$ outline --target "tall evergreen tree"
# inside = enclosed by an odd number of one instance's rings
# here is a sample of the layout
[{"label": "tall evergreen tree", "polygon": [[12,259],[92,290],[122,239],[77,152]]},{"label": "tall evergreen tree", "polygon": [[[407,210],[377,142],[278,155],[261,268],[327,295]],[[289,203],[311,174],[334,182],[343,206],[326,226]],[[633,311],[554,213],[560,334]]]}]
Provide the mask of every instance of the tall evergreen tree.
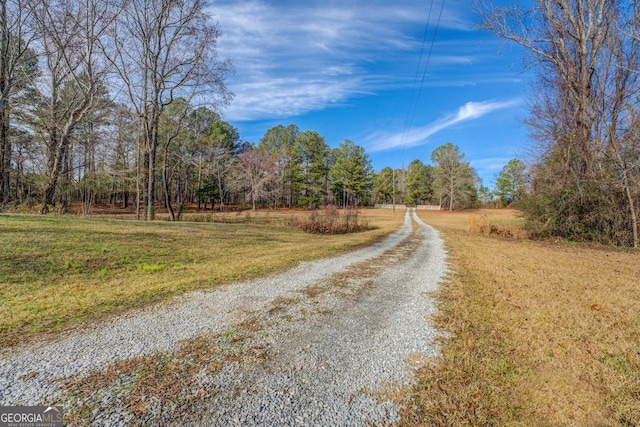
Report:
[{"label": "tall evergreen tree", "polygon": [[330,150],[323,137],[314,131],[306,131],[299,134],[296,138],[293,152],[294,162],[292,175],[295,188],[294,189],[297,193],[297,205],[314,208],[326,203],[326,192],[329,168],[328,162],[328,158]]},{"label": "tall evergreen tree", "polygon": [[397,188],[397,182],[394,170],[390,167],[385,167],[378,173],[374,174],[373,179],[373,190],[378,203],[393,203],[395,200],[394,196]]},{"label": "tall evergreen tree", "polygon": [[410,163],[408,173],[408,178],[407,187],[408,193],[407,200],[407,204],[411,205],[426,204],[430,203],[434,196],[434,171],[432,166],[426,164],[417,159]]},{"label": "tall evergreen tree", "polygon": [[334,192],[344,207],[358,205],[369,193],[371,189],[373,172],[370,160],[363,147],[357,145],[353,142],[349,140],[345,140],[338,148],[334,150],[334,156],[335,162],[330,172]]},{"label": "tall evergreen tree", "polygon": [[522,199],[526,193],[526,178],[525,174],[526,166],[523,162],[518,159],[512,159],[503,167],[496,180],[496,189],[495,194],[502,199],[504,203],[510,203]]},{"label": "tall evergreen tree", "polygon": [[268,130],[261,139],[258,146],[260,149],[266,151],[272,158],[271,162],[274,166],[273,171],[276,179],[275,184],[277,186],[272,193],[274,197],[274,208],[284,204],[291,207],[293,203],[293,194],[292,183],[294,178],[292,174],[293,160],[293,149],[297,137],[300,132],[296,125],[291,124],[286,127],[282,125],[278,125]]}]

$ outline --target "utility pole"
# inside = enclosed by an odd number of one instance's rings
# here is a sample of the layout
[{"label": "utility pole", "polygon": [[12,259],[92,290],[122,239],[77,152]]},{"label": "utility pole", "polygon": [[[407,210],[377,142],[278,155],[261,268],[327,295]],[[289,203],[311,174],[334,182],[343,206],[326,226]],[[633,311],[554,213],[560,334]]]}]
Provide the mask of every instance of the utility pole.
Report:
[{"label": "utility pole", "polygon": [[393,211],[395,214],[395,173],[395,169],[392,169],[392,205]]}]

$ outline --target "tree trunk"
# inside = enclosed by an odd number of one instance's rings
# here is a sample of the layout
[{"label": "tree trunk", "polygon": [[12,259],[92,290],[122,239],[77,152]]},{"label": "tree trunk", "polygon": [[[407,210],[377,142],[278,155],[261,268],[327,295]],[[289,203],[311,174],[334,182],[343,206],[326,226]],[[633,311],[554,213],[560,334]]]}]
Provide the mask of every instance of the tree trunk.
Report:
[{"label": "tree trunk", "polygon": [[155,188],[155,158],[156,148],[152,145],[149,150],[148,159],[147,158],[148,165],[146,177],[146,205],[145,220],[155,220],[155,196],[154,192]]},{"label": "tree trunk", "polygon": [[[196,209],[200,210],[201,208],[201,185],[202,165],[202,156],[200,155],[198,166],[198,173],[197,190],[198,208]],[[205,205],[205,209],[206,211],[206,207]]]},{"label": "tree trunk", "polygon": [[632,225],[633,243],[633,247],[637,249],[640,243],[639,241],[638,222],[638,217],[634,202],[629,186],[625,186],[625,191],[628,198]]},{"label": "tree trunk", "polygon": [[255,213],[256,209],[256,204],[257,192],[254,187],[253,182],[252,183],[252,209]]},{"label": "tree trunk", "polygon": [[2,182],[2,205],[7,205],[10,201],[10,174],[12,149],[9,134],[10,123],[9,122],[9,111],[7,105],[2,105],[0,113],[0,178]]},{"label": "tree trunk", "polygon": [[23,204],[25,200],[24,170],[23,163],[20,161],[17,162],[16,186],[16,198],[19,203]]},{"label": "tree trunk", "polygon": [[449,199],[449,211],[451,211],[453,210],[454,200],[454,184],[453,177],[449,177],[451,178],[450,190]]},{"label": "tree trunk", "polygon": [[89,133],[85,148],[84,169],[85,192],[84,197],[84,206],[83,211],[86,216],[90,213],[92,204],[94,203],[95,193],[94,187],[95,175],[95,145],[93,127],[93,123],[89,122],[88,125]]},{"label": "tree trunk", "polygon": [[175,214],[171,203],[168,170],[168,160],[167,162],[168,154],[168,144],[166,144],[164,148],[163,165],[162,169],[162,173],[164,193],[164,199],[165,205],[169,212],[171,222],[175,221]]},{"label": "tree trunk", "polygon": [[217,177],[220,205],[220,211],[222,212],[224,209],[224,204],[223,200],[224,196],[223,189],[223,179],[221,175],[221,173],[218,169]]},{"label": "tree trunk", "polygon": [[47,179],[42,199],[41,214],[45,214],[49,212],[49,207],[54,205],[55,198],[55,194],[57,187],[59,178],[63,167],[64,155],[68,141],[68,138],[63,136],[59,140],[54,129],[50,133],[47,167]]},{"label": "tree trunk", "polygon": [[[10,33],[7,12],[7,0],[1,0],[0,5],[0,95],[0,185],[0,206],[9,204],[10,198],[10,188],[11,144],[9,137],[9,112],[10,106],[8,99],[10,92],[10,66],[11,58],[9,54],[10,48]],[[17,34],[19,38],[23,34]]]}]

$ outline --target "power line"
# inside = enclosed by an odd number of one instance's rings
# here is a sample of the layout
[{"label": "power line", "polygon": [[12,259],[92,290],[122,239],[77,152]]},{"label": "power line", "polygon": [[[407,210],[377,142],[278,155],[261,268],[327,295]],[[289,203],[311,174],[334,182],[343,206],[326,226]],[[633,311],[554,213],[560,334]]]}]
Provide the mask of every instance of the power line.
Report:
[{"label": "power line", "polygon": [[410,99],[404,125],[403,134],[405,134],[407,130],[408,122],[411,112],[412,105],[415,92],[419,77],[422,64],[422,60],[423,56],[428,33],[429,26],[431,19],[432,12],[433,8],[434,0],[431,1],[424,32],[422,42],[419,58],[418,65],[417,65]]},{"label": "power line", "polygon": [[434,0],[432,0],[430,7],[426,25],[415,78],[412,90],[405,123],[401,145],[401,158],[403,157],[408,138],[408,135],[414,121],[421,94],[423,89],[425,78],[429,68],[430,61],[442,16],[446,0],[442,0],[438,17],[431,41],[431,43],[422,75],[417,93],[415,96],[417,82],[421,67],[425,44],[432,12]]}]

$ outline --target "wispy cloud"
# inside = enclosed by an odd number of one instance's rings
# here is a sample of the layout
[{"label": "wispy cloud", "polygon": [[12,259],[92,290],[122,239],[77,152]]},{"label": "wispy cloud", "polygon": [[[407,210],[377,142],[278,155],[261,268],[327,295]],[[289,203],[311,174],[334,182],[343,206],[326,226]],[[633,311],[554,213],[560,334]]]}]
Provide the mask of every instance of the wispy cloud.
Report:
[{"label": "wispy cloud", "polygon": [[257,81],[240,84],[234,88],[237,96],[231,109],[225,113],[226,117],[232,116],[233,120],[252,120],[258,118],[276,118],[293,117],[304,111],[319,110],[324,108],[328,105],[336,105],[362,90],[357,78],[347,78],[336,80],[325,78],[305,79],[293,77],[273,78],[263,81]]},{"label": "wispy cloud", "polygon": [[516,156],[512,156],[510,157],[499,157],[477,158],[472,160],[472,166],[482,177],[483,175],[486,179],[483,185],[494,186],[495,179],[501,170],[509,161]]},{"label": "wispy cloud", "polygon": [[369,151],[373,152],[393,149],[402,147],[407,148],[426,144],[431,136],[446,129],[466,121],[477,119],[495,111],[516,106],[522,102],[519,100],[509,100],[505,101],[468,102],[459,108],[457,112],[449,114],[442,118],[426,126],[409,129],[407,131],[389,132],[376,132],[365,139],[365,145]]},{"label": "wispy cloud", "polygon": [[[415,60],[421,41],[415,37],[415,29],[422,28],[428,19],[428,9],[414,0],[397,0],[393,2],[378,0],[354,0],[347,2],[328,2],[324,0],[307,0],[303,2],[295,0],[212,0],[210,10],[222,28],[223,34],[218,43],[220,56],[231,58],[237,74],[229,79],[229,87],[236,95],[232,105],[223,113],[227,120],[248,120],[289,117],[347,102],[351,97],[395,87],[402,78],[388,70],[375,70],[375,63],[400,63],[400,58],[411,56]],[[471,23],[464,18],[466,6],[466,0],[451,0],[440,21],[440,28],[459,29],[472,29]],[[449,55],[441,57],[434,56],[432,64],[464,64],[474,60],[470,57]],[[436,12],[430,17],[434,26]]]}]

